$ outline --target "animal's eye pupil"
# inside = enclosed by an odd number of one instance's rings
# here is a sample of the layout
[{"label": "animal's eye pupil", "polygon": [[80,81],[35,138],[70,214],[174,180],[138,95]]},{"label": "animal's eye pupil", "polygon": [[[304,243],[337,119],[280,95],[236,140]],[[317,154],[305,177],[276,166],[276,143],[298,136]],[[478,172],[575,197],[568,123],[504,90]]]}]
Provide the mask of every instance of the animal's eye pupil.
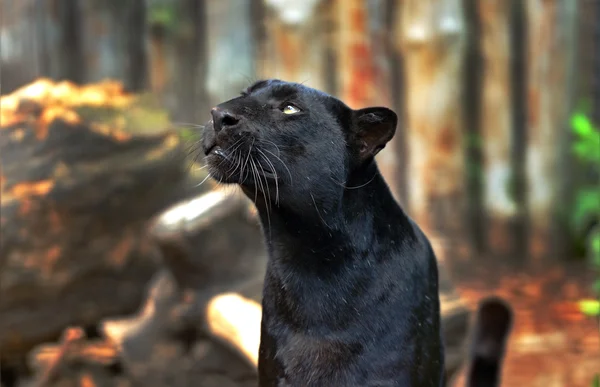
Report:
[{"label": "animal's eye pupil", "polygon": [[281,111],[285,114],[294,114],[300,112],[300,109],[293,105],[289,104],[288,105],[284,105],[286,106]]}]

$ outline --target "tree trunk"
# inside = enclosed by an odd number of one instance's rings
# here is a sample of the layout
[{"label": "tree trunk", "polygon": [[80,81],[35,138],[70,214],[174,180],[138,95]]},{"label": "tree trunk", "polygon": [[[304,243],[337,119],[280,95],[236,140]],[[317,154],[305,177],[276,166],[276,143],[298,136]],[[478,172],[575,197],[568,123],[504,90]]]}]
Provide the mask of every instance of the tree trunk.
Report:
[{"label": "tree trunk", "polygon": [[374,54],[370,38],[369,12],[366,2],[359,0],[341,0],[336,3],[338,19],[338,40],[337,44],[339,54],[338,81],[340,86],[339,95],[342,100],[352,108],[357,109],[371,106],[380,102],[387,102],[385,97],[379,95],[377,80],[377,73]]},{"label": "tree trunk", "polygon": [[483,149],[484,201],[486,214],[487,248],[494,254],[506,255],[514,251],[511,230],[511,221],[517,213],[518,208],[512,196],[511,184],[513,176],[511,168],[512,142],[510,62],[511,58],[510,33],[510,2],[503,0],[485,0],[478,2],[482,34],[481,38],[484,64],[483,80],[482,111],[480,118],[480,124],[482,136],[481,141]]},{"label": "tree trunk", "polygon": [[569,115],[573,106],[572,95],[572,70],[573,66],[577,2],[566,0],[545,1],[541,0],[527,0],[528,36],[528,121],[529,128],[526,156],[526,181],[530,231],[529,254],[532,259],[538,260],[542,257],[564,253],[564,234],[557,226],[560,211],[565,209],[566,203],[561,202],[564,178],[562,164],[567,153],[568,123]]},{"label": "tree trunk", "polygon": [[128,90],[136,92],[144,90],[148,85],[148,60],[146,48],[147,34],[147,27],[146,0],[128,0],[125,16],[126,30],[126,46],[124,83]]},{"label": "tree trunk", "polygon": [[39,38],[40,32],[43,27],[41,23],[43,16],[40,11],[41,4],[31,1],[0,1],[0,31],[2,38],[0,54],[0,71],[2,75],[2,93],[8,93],[40,76],[45,66],[43,59],[39,54],[42,50],[42,45]]},{"label": "tree trunk", "polygon": [[254,54],[256,45],[253,37],[251,19],[251,1],[241,2],[234,0],[222,0],[217,2],[207,2],[207,21],[208,59],[208,73],[206,86],[211,106],[232,98],[238,95],[243,88],[247,87],[255,75]]},{"label": "tree trunk", "polygon": [[310,87],[323,90],[326,84],[325,39],[326,35],[324,31],[325,26],[323,22],[327,17],[327,9],[322,8],[319,0],[307,0],[302,2],[288,3],[284,2],[268,1],[264,20],[266,31],[266,39],[263,43],[263,57],[259,58],[258,75],[262,78],[277,78],[287,81],[303,83]]},{"label": "tree trunk", "polygon": [[145,0],[134,0],[126,2],[115,0],[107,0],[103,2],[81,2],[78,18],[81,26],[78,38],[82,46],[82,57],[84,61],[77,65],[87,70],[83,82],[97,82],[107,78],[122,80],[128,90],[133,91],[141,91],[146,87],[147,79],[146,30],[146,11]]},{"label": "tree trunk", "polygon": [[[338,51],[339,65],[337,69],[337,77],[339,86],[338,95],[346,104],[355,109],[373,106],[386,106],[393,109],[390,67],[390,59],[393,53],[389,45],[391,32],[389,27],[388,16],[392,6],[388,0],[376,0],[367,2],[359,0],[340,0],[335,3],[338,29],[335,45]],[[379,168],[395,196],[398,200],[399,186],[397,169],[398,165],[396,142],[391,141],[377,157]]]},{"label": "tree trunk", "polygon": [[154,24],[149,26],[150,31],[149,34],[149,69],[150,87],[153,93],[163,98],[167,83],[168,75],[168,66],[166,58],[168,52],[165,26]]},{"label": "tree trunk", "polygon": [[205,94],[207,65],[206,32],[206,2],[197,0],[184,0],[177,3],[179,19],[176,24],[174,34],[174,45],[176,58],[173,74],[174,92],[176,101],[175,114],[177,120],[197,123],[201,123],[209,119],[209,103]]},{"label": "tree trunk", "polygon": [[408,173],[410,213],[430,237],[440,236],[454,242],[463,237],[465,213],[464,204],[466,179],[464,158],[461,109],[465,30],[462,5],[460,0],[439,0],[435,1],[407,0],[402,3],[400,38],[398,42],[404,55],[406,91],[406,128],[409,159]]},{"label": "tree trunk", "polygon": [[512,193],[519,210],[513,220],[512,237],[515,247],[517,263],[524,263],[528,245],[528,235],[526,201],[526,188],[525,163],[527,143],[527,133],[528,129],[527,116],[528,109],[527,102],[527,78],[527,18],[525,8],[525,3],[521,0],[511,0],[510,13],[511,79],[511,118],[512,126],[511,130],[513,139],[511,160],[512,168]]},{"label": "tree trunk", "polygon": [[57,79],[61,80],[63,79],[70,80],[77,83],[84,83],[86,74],[85,58],[83,52],[82,42],[83,38],[81,22],[81,5],[79,0],[58,0],[57,5],[58,14],[59,38],[57,54],[59,65]]},{"label": "tree trunk", "polygon": [[482,147],[481,115],[483,94],[483,64],[481,23],[479,13],[479,0],[463,0],[464,7],[465,27],[468,32],[465,43],[464,89],[463,112],[465,143],[466,183],[467,201],[466,210],[468,215],[465,221],[467,235],[469,236],[470,253],[474,256],[479,256],[485,251],[486,243],[486,236],[484,220],[483,187],[484,183]]}]

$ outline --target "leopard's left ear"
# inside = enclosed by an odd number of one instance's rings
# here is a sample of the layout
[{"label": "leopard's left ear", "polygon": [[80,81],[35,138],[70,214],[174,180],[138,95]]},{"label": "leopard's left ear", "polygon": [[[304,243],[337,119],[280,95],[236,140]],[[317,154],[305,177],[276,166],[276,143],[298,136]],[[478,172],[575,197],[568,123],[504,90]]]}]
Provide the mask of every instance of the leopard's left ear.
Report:
[{"label": "leopard's left ear", "polygon": [[396,113],[389,109],[384,107],[370,107],[354,111],[354,138],[358,151],[360,159],[365,160],[373,157],[382,150],[385,146],[394,136],[398,120]]}]

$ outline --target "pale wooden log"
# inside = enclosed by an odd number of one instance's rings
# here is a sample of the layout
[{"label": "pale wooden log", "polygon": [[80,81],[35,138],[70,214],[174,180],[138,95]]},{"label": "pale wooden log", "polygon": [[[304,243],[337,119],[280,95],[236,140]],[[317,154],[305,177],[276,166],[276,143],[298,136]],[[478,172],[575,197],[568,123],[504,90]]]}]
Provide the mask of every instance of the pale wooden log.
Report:
[{"label": "pale wooden log", "polygon": [[254,367],[258,367],[258,351],[260,343],[260,330],[262,311],[261,305],[255,301],[244,297],[236,293],[225,293],[216,296],[210,300],[207,306],[207,323],[209,332],[232,348]]},{"label": "pale wooden log", "polygon": [[[260,330],[262,311],[261,305],[256,301],[245,297],[237,293],[223,293],[212,298],[207,305],[206,322],[210,333],[231,348],[251,365],[257,368],[258,362],[258,354],[260,342]],[[444,294],[441,299],[442,303],[443,327],[446,344],[446,369],[449,375],[453,374],[463,362],[466,349],[464,339],[467,333],[469,310],[460,298],[452,294]]]},{"label": "pale wooden log", "polygon": [[572,75],[575,52],[575,28],[577,17],[577,1],[565,0],[527,0],[525,4],[528,21],[528,83],[527,87],[528,103],[528,126],[525,168],[530,229],[529,255],[533,261],[561,253],[565,235],[557,226],[558,213],[566,204],[561,201],[565,173],[570,173],[562,168],[568,149],[567,144],[568,122],[570,111],[573,105],[572,96]]}]

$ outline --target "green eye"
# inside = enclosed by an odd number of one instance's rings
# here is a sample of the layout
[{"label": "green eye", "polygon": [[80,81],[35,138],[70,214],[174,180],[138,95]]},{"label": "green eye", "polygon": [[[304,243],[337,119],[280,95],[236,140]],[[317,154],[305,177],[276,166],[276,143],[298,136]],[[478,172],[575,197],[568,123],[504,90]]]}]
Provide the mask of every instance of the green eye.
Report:
[{"label": "green eye", "polygon": [[282,109],[283,114],[289,114],[287,115],[295,114],[300,112],[300,109],[293,105],[289,104]]}]

